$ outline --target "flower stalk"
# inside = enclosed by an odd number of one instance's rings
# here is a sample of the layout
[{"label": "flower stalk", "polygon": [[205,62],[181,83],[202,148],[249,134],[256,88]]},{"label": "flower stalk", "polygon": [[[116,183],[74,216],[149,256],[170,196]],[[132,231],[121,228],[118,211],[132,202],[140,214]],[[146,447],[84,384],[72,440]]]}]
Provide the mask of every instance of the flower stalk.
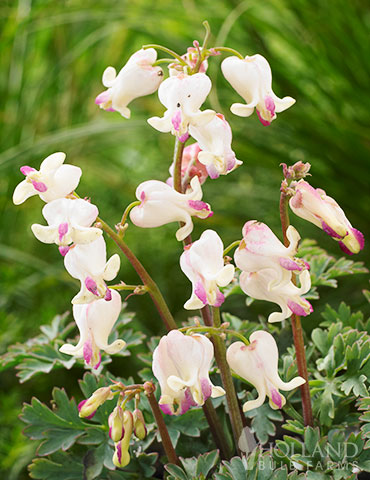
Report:
[{"label": "flower stalk", "polygon": [[179,460],[176,453],[174,448],[166,426],[162,413],[160,409],[154,393],[155,391],[155,385],[151,382],[145,382],[144,386],[144,390],[149,402],[159,430],[163,446],[168,459],[169,463],[175,464],[179,464]]},{"label": "flower stalk", "polygon": [[[219,368],[223,386],[226,392],[226,397],[235,445],[237,446],[243,427],[243,422],[238,400],[230,369],[226,359],[226,347],[224,342],[217,334],[212,337],[215,350],[215,354],[216,362]],[[216,307],[212,307],[213,319],[213,324],[218,329],[221,325],[220,310]]]},{"label": "flower stalk", "polygon": [[[304,424],[307,426],[313,426],[313,417],[310,393],[308,379],[307,363],[306,361],[304,340],[303,335],[303,331],[301,323],[300,316],[293,314],[291,318],[292,320],[292,329],[297,361],[298,374],[305,379],[305,383],[300,386]],[[283,235],[284,245],[288,247],[289,243],[286,232],[290,224],[288,207],[289,195],[286,193],[284,185],[281,190],[280,202],[279,209]],[[295,285],[296,282],[296,277],[294,273],[292,275],[292,280]]]}]

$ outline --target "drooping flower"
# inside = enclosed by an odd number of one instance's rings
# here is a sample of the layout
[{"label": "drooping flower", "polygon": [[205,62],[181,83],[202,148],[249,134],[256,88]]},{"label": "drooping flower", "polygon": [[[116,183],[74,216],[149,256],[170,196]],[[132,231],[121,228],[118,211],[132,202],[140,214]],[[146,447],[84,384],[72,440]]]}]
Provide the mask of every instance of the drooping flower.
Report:
[{"label": "drooping flower", "polygon": [[85,304],[93,301],[99,298],[103,298],[109,301],[112,296],[112,292],[107,286],[105,282],[113,280],[116,276],[120,267],[120,258],[118,254],[114,254],[107,262],[106,257],[106,245],[102,236],[96,240],[86,245],[81,244],[75,246],[69,250],[64,259],[65,266],[69,274],[81,282],[81,290],[72,300],[72,304]]},{"label": "drooping flower", "polygon": [[[291,281],[280,283],[276,283],[276,272],[272,269],[264,269],[257,272],[247,273],[249,272],[242,272],[239,279],[240,286],[247,295],[255,299],[269,301],[277,304],[281,307],[281,312],[275,312],[270,314],[268,320],[270,323],[281,321],[291,316],[293,313],[300,316],[306,316],[312,313],[313,309],[310,303],[301,296],[308,292],[311,287],[310,275],[308,270],[303,270],[299,275],[300,287],[295,286]],[[272,287],[271,285],[277,285]]]},{"label": "drooping flower", "polygon": [[243,405],[243,411],[245,412],[261,406],[264,402],[266,396],[268,396],[271,408],[276,409],[282,408],[285,405],[286,399],[278,390],[288,391],[292,390],[305,383],[305,381],[302,377],[298,376],[288,382],[283,382],[280,377],[278,371],[278,349],[275,341],[272,335],[264,331],[260,330],[253,333],[250,337],[250,345],[246,345],[239,341],[231,344],[227,350],[227,361],[230,367],[235,373],[249,382],[257,389],[258,397],[256,400],[248,401]]},{"label": "drooping flower", "polygon": [[309,183],[304,180],[300,181],[291,185],[295,190],[294,196],[290,199],[289,204],[294,213],[298,216],[316,225],[335,240],[339,242],[340,249],[350,255],[357,253],[364,248],[364,238],[363,234],[352,226],[346,217],[344,212],[333,198],[329,197],[324,190],[312,187]]},{"label": "drooping flower", "polygon": [[114,354],[121,350],[125,345],[124,341],[120,339],[115,340],[112,344],[108,344],[108,338],[114,325],[117,320],[121,310],[121,297],[117,291],[111,290],[111,301],[107,302],[103,298],[88,304],[78,305],[73,305],[73,315],[80,333],[80,338],[77,345],[65,344],[60,348],[61,352],[66,354],[75,356],[79,358],[83,357],[86,363],[96,369],[100,366],[101,358],[100,349],[109,354]]},{"label": "drooping flower", "polygon": [[117,405],[109,416],[108,418],[109,434],[110,438],[115,442],[119,442],[123,437],[125,432],[124,429],[124,412],[121,406]]},{"label": "drooping flower", "polygon": [[224,249],[222,241],[216,232],[212,230],[206,230],[197,241],[186,247],[180,258],[180,265],[182,270],[192,283],[192,294],[189,300],[185,303],[184,308],[191,310],[201,308],[206,304],[218,307],[224,302],[225,298],[219,287],[225,287],[233,280],[235,268],[232,264],[224,265],[223,251]]},{"label": "drooping flower", "polygon": [[140,440],[144,440],[147,434],[147,430],[144,418],[142,411],[136,408],[133,413],[134,431],[135,436]]},{"label": "drooping flower", "polygon": [[123,411],[124,423],[124,436],[119,442],[115,443],[115,451],[112,459],[113,463],[116,467],[123,468],[129,464],[130,460],[129,448],[130,440],[132,434],[133,428],[133,416],[131,412],[127,410]]},{"label": "drooping flower", "polygon": [[60,248],[61,253],[65,255],[69,249],[66,247],[72,243],[79,244],[84,244],[89,243],[95,240],[102,234],[102,229],[91,227],[92,223],[96,220],[98,213],[98,208],[86,200],[61,198],[46,204],[42,211],[43,215],[49,226],[43,226],[38,224],[34,224],[30,227],[37,239],[45,243],[56,243]]},{"label": "drooping flower", "polygon": [[289,226],[286,233],[290,243],[289,247],[285,247],[268,226],[263,223],[251,220],[244,225],[242,232],[243,238],[234,255],[235,262],[238,268],[245,272],[258,272],[263,269],[270,268],[274,270],[276,275],[271,286],[278,284],[291,282],[291,271],[298,273],[310,267],[307,263],[300,259],[295,257],[300,237],[297,231],[293,226]]},{"label": "drooping flower", "polygon": [[110,66],[104,71],[102,81],[103,85],[108,89],[97,96],[95,102],[101,108],[110,111],[117,111],[124,117],[129,119],[131,114],[130,109],[126,106],[134,99],[154,93],[158,88],[163,79],[163,70],[158,66],[152,66],[157,57],[156,49],[150,48],[148,49],[142,49],[134,53],[117,75],[115,68]]},{"label": "drooping flower", "polygon": [[131,221],[137,226],[143,228],[151,228],[160,226],[177,221],[184,222],[185,225],[178,229],[176,236],[177,240],[181,241],[187,237],[192,231],[193,227],[192,216],[204,219],[213,215],[209,205],[201,200],[202,196],[202,190],[197,176],[194,176],[190,183],[191,190],[184,195],[176,191],[166,183],[154,180],[150,180],[142,183],[137,187],[136,194],[137,198],[141,200],[141,204],[133,208],[130,213]]},{"label": "drooping flower", "polygon": [[221,67],[223,74],[226,79],[237,92],[248,104],[235,103],[231,107],[231,112],[238,116],[247,117],[251,115],[255,108],[260,121],[265,126],[269,125],[276,117],[276,113],[280,113],[294,104],[296,100],[291,97],[285,97],[281,99],[275,95],[272,89],[272,77],[270,65],[263,56],[258,54],[251,56],[247,56],[243,59],[233,56],[228,57],[222,62]]},{"label": "drooping flower", "polygon": [[209,371],[213,358],[213,346],[210,340],[203,335],[185,335],[177,330],[172,330],[167,335],[162,337],[157,347],[154,351],[152,368],[155,376],[159,382],[161,389],[161,394],[159,405],[163,412],[170,415],[180,415],[186,412],[191,406],[202,405],[210,397],[215,398],[225,393],[221,387],[214,387],[209,378]]},{"label": "drooping flower", "polygon": [[80,402],[78,406],[79,414],[80,418],[86,418],[90,419],[94,416],[98,408],[108,400],[112,399],[113,395],[109,387],[101,387],[94,392],[91,397],[87,399]]},{"label": "drooping flower", "polygon": [[188,129],[189,125],[202,125],[208,122],[214,118],[215,112],[211,110],[200,111],[200,107],[204,102],[211,89],[211,81],[208,76],[203,73],[198,73],[190,76],[182,74],[167,78],[160,86],[158,92],[160,102],[164,105],[167,109],[163,117],[151,117],[147,122],[154,128],[165,133],[170,132],[175,135],[183,142],[188,138]]},{"label": "drooping flower", "polygon": [[[194,176],[198,176],[201,185],[205,182],[208,177],[208,173],[206,167],[199,160],[199,154],[201,150],[198,143],[194,143],[189,145],[184,148],[181,165],[181,172],[182,182],[185,188],[189,183]],[[173,187],[174,163],[172,163],[169,170],[171,177],[167,179],[166,183],[172,187]]]},{"label": "drooping flower", "polygon": [[232,132],[229,124],[222,114],[217,114],[210,122],[203,125],[195,126],[191,125],[189,128],[189,133],[198,143],[201,149],[198,155],[199,161],[206,166],[209,176],[213,179],[217,178],[221,175],[225,175],[243,163],[239,160],[237,160],[234,152],[231,147],[232,137]]},{"label": "drooping flower", "polygon": [[14,204],[18,205],[24,202],[25,200],[34,195],[39,195],[44,202],[50,202],[57,199],[62,198],[71,193],[78,185],[82,172],[79,167],[71,165],[63,165],[66,155],[62,152],[57,152],[44,159],[40,166],[40,171],[28,166],[24,166],[20,169],[22,173],[26,177],[15,189],[13,195],[13,200]]}]

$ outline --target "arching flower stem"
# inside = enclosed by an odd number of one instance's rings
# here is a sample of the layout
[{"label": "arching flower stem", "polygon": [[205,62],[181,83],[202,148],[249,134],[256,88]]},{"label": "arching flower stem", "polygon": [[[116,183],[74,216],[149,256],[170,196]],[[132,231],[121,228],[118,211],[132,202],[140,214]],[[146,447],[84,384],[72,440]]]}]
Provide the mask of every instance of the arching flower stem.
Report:
[{"label": "arching flower stem", "polygon": [[143,45],[142,48],[144,49],[153,48],[157,50],[160,50],[174,57],[180,64],[184,66],[188,66],[188,65],[180,55],[164,46],[156,44],[149,44],[147,45]]},{"label": "arching flower stem", "polygon": [[[313,418],[311,400],[308,379],[308,375],[304,341],[303,336],[303,331],[299,315],[293,314],[291,318],[292,320],[292,329],[297,361],[298,374],[306,380],[304,384],[300,386],[304,424],[307,426],[313,426]],[[286,234],[288,228],[290,224],[288,206],[289,196],[284,189],[285,185],[282,184],[279,209],[284,242],[284,246],[289,246],[289,241]],[[292,282],[296,285],[296,277],[294,273],[292,275]]]},{"label": "arching flower stem", "polygon": [[194,333],[208,333],[214,335],[219,335],[225,334],[233,336],[237,338],[247,345],[251,344],[242,334],[236,331],[225,328],[221,325],[219,328],[213,327],[202,326],[198,327],[197,326],[193,327],[192,326],[188,327],[183,327],[178,330],[183,332],[187,335],[191,335]]},{"label": "arching flower stem", "polygon": [[240,245],[241,240],[236,240],[238,241],[235,241],[225,248],[224,252],[223,253],[224,256],[226,256],[232,249]]},{"label": "arching flower stem", "polygon": [[234,49],[227,47],[213,47],[212,50],[218,52],[224,52],[229,53],[236,56],[241,59],[244,59],[244,56],[240,53]]},{"label": "arching flower stem", "polygon": [[[139,201],[134,201],[127,206],[122,216],[121,221],[119,225],[119,227],[124,227],[125,224],[130,210],[136,206],[140,205],[141,202]],[[123,237],[124,231],[124,229],[121,229],[119,233],[120,236]]]}]

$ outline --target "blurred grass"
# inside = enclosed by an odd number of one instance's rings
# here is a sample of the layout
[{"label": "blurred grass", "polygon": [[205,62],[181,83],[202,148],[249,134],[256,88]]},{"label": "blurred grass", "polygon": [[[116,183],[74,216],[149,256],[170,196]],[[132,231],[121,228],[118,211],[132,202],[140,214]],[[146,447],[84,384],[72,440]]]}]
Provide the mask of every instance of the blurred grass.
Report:
[{"label": "blurred grass", "polygon": [[[278,201],[282,162],[309,161],[312,165],[312,185],[323,188],[338,201],[355,227],[369,234],[369,122],[370,100],[369,91],[370,61],[367,49],[370,20],[370,6],[359,0],[275,0],[238,2],[230,0],[181,1],[69,0],[3,0],[0,4],[1,45],[0,96],[1,109],[0,198],[1,223],[0,240],[1,275],[0,280],[0,348],[35,334],[40,324],[49,322],[54,315],[68,309],[77,286],[65,272],[57,250],[35,241],[29,225],[42,221],[40,200],[33,198],[17,208],[11,202],[12,191],[21,178],[19,167],[26,164],[37,167],[42,159],[54,151],[66,151],[68,162],[81,166],[83,175],[78,191],[81,196],[90,196],[99,207],[102,217],[113,224],[119,219],[124,207],[133,200],[137,184],[150,178],[167,179],[174,138],[154,131],[146,122],[146,118],[164,111],[155,94],[132,103],[132,120],[126,121],[118,115],[100,111],[94,104],[94,97],[102,91],[101,76],[106,66],[113,65],[119,69],[133,52],[146,43],[163,44],[181,53],[196,39],[202,40],[202,21],[206,19],[211,23],[214,44],[225,44],[247,54],[261,53],[269,59],[273,73],[273,88],[279,96],[292,95],[298,103],[283,114],[269,128],[262,128],[255,115],[250,120],[232,116],[227,108],[239,98],[219,73],[220,57],[211,58],[209,72],[214,84],[207,106],[223,112],[233,127],[235,151],[244,164],[237,172],[205,185],[203,194],[216,213],[207,223],[197,222],[194,238],[206,227],[217,229],[226,244],[240,237],[241,227],[246,220],[259,218],[279,233]],[[146,231],[130,227],[126,239],[158,282],[173,312],[183,319],[182,305],[190,293],[190,285],[177,266],[181,247],[174,239],[175,224]],[[19,387],[13,376],[7,374],[2,381],[8,393],[0,396],[7,420],[0,434],[1,468],[11,473],[9,479],[25,478],[22,468],[32,453],[20,433],[21,428],[16,418],[22,400],[28,400],[41,384],[47,399],[53,380],[48,379]],[[326,290],[323,302],[338,303],[343,298],[356,308],[362,304],[361,289],[366,283],[364,276],[355,282],[344,280],[337,291]],[[149,300],[141,297],[129,300],[129,306],[138,310],[138,318],[149,332],[160,333],[161,327]],[[332,253],[338,254],[337,245],[313,226],[295,218],[293,222],[303,236],[315,238]],[[127,261],[122,259],[121,278],[130,284],[138,280]],[[246,315],[242,298],[230,300],[228,307],[242,317]],[[266,306],[256,301],[248,316],[264,312]],[[366,249],[357,259],[368,260],[370,250]],[[74,390],[75,377],[64,376]],[[309,323],[317,323],[320,317],[315,313]],[[116,249],[109,241],[109,250],[112,254]]]}]

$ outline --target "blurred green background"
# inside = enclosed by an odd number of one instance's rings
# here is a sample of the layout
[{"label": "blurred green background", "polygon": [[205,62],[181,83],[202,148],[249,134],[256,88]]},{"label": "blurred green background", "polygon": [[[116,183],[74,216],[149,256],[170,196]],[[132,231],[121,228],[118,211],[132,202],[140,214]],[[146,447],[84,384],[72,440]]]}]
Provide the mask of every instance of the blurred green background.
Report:
[{"label": "blurred green background", "polygon": [[[41,324],[49,323],[54,315],[68,310],[77,285],[66,273],[57,249],[38,242],[31,233],[30,224],[43,222],[41,214],[42,203],[36,196],[16,208],[10,201],[14,187],[23,179],[18,167],[28,165],[38,168],[44,157],[56,151],[66,151],[68,163],[79,165],[84,171],[77,193],[90,197],[99,208],[101,216],[111,224],[118,221],[125,206],[132,201],[137,184],[152,178],[166,180],[175,138],[155,131],[145,122],[148,117],[163,113],[163,108],[155,95],[139,99],[130,105],[133,117],[128,122],[118,114],[101,111],[94,104],[94,97],[102,91],[101,76],[108,64],[120,69],[131,54],[147,43],[161,44],[183,54],[195,39],[203,39],[202,20],[209,20],[213,34],[210,45],[225,45],[250,55],[260,53],[269,60],[273,73],[273,88],[278,96],[290,95],[297,99],[296,105],[278,116],[270,127],[263,127],[255,116],[245,119],[230,115],[229,106],[240,99],[220,74],[220,57],[211,58],[209,72],[214,87],[205,106],[225,114],[233,129],[233,148],[244,165],[236,172],[204,185],[204,199],[210,203],[216,214],[206,222],[196,221],[194,239],[206,228],[217,229],[226,245],[239,238],[242,225],[248,220],[257,219],[267,223],[279,234],[278,200],[282,161],[290,164],[300,160],[312,163],[312,184],[325,190],[338,201],[355,227],[368,234],[369,202],[369,123],[370,99],[369,92],[370,60],[368,49],[370,5],[360,0],[252,0],[243,2],[230,0],[181,1],[115,0],[0,0],[1,43],[0,98],[1,107],[0,200],[1,217],[0,260],[0,349],[37,334]],[[47,402],[54,382],[73,393],[77,392],[76,383],[83,370],[35,378],[20,387],[13,371],[1,373],[0,416],[0,472],[9,480],[28,478],[25,468],[33,456],[34,446],[21,435],[22,426],[17,417],[22,403],[35,395]],[[132,225],[127,233],[126,240],[159,284],[175,316],[180,320],[184,318],[183,303],[190,295],[190,285],[179,269],[178,260],[182,247],[174,238],[175,224],[156,229],[140,230]],[[310,329],[320,321],[319,310],[327,302],[336,305],[344,298],[354,309],[363,305],[361,289],[367,286],[368,278],[362,275],[354,280],[342,279],[338,290],[322,290],[323,299],[305,325]],[[164,332],[149,298],[135,297],[129,299],[129,309],[138,311],[138,321],[146,333]],[[319,229],[295,217],[293,223],[304,237],[316,238],[330,253],[340,254],[339,248]],[[225,308],[244,318],[247,314],[243,297],[231,297]],[[136,274],[123,257],[120,278],[129,283],[137,282]],[[272,309],[256,301],[248,312],[251,317]],[[369,260],[369,248],[355,258],[364,261]],[[113,254],[117,248],[108,240],[108,253]]]}]

